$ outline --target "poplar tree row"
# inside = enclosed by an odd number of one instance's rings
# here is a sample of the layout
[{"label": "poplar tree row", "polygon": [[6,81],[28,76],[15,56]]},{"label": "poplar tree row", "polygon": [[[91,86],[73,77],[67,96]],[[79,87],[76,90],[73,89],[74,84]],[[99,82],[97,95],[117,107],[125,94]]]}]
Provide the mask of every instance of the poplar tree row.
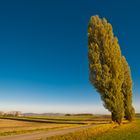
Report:
[{"label": "poplar tree row", "polygon": [[132,121],[134,114],[134,109],[132,105],[132,82],[130,68],[124,56],[122,55],[118,41],[118,39],[114,36],[111,24],[106,21],[108,20],[99,18],[99,16],[92,16],[90,19],[88,27],[88,48],[89,70],[89,76],[91,84],[93,85],[100,94],[103,102],[104,107],[110,111],[112,115],[112,121],[116,122],[119,124],[121,124],[123,118],[128,119],[126,120]]}]

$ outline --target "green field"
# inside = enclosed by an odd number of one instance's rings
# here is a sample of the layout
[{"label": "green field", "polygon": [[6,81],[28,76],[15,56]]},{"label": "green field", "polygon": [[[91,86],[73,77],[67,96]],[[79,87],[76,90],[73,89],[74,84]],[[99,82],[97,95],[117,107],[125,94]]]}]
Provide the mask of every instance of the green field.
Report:
[{"label": "green field", "polygon": [[31,122],[46,123],[64,124],[78,124],[82,125],[89,124],[100,123],[109,122],[110,120],[110,116],[105,115],[103,116],[104,115],[101,115],[97,116],[36,116],[24,117],[26,116],[22,117],[0,117],[2,119],[14,120],[23,121]]}]

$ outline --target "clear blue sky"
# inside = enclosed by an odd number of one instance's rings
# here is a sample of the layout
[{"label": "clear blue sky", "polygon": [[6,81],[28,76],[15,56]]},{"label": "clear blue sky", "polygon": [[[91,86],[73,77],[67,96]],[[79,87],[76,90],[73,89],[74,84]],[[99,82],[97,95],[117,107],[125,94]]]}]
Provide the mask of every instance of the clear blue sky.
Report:
[{"label": "clear blue sky", "polygon": [[118,37],[122,52],[126,57],[131,68],[134,86],[133,85],[134,103],[137,112],[140,112],[139,102],[140,98],[140,82],[139,78],[140,72],[140,54],[139,56],[140,48],[139,34],[140,32],[140,4],[139,0],[130,0],[126,1],[118,0],[116,1],[108,0],[43,0],[5,0],[0,2],[0,110],[20,110],[26,112],[81,112],[102,113],[107,111],[103,107],[99,96],[89,82],[88,73],[87,44],[87,27],[89,19],[92,15],[100,15],[100,17],[105,17],[113,25],[114,33]]}]

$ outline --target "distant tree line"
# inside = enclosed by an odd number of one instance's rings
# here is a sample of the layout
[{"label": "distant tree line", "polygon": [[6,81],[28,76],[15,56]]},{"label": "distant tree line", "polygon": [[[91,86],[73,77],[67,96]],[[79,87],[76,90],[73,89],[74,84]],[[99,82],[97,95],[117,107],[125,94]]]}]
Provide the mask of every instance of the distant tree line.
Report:
[{"label": "distant tree line", "polygon": [[106,108],[111,112],[112,116],[112,121],[116,122],[119,124],[121,123],[123,118],[128,119],[126,120],[132,121],[133,120],[134,112],[134,108],[132,105],[132,82],[130,68],[127,62],[125,57],[122,55],[118,41],[118,39],[114,36],[112,27],[110,23],[108,23],[106,19],[102,19],[97,16],[92,16],[90,19],[88,26],[88,48],[89,70],[89,78],[91,83],[96,89],[100,94],[105,108]]}]

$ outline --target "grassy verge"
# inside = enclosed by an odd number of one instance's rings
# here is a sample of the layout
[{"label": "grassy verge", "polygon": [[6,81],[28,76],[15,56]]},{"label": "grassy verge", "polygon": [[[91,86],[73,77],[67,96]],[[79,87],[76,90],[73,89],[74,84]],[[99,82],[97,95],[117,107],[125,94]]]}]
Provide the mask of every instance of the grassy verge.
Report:
[{"label": "grassy verge", "polygon": [[86,130],[78,131],[80,132],[70,133],[66,135],[60,136],[56,136],[48,138],[46,139],[49,140],[140,140],[140,119],[136,119],[134,122],[130,123],[126,123],[120,126],[119,126],[116,124],[106,124],[99,126],[94,127]]}]

